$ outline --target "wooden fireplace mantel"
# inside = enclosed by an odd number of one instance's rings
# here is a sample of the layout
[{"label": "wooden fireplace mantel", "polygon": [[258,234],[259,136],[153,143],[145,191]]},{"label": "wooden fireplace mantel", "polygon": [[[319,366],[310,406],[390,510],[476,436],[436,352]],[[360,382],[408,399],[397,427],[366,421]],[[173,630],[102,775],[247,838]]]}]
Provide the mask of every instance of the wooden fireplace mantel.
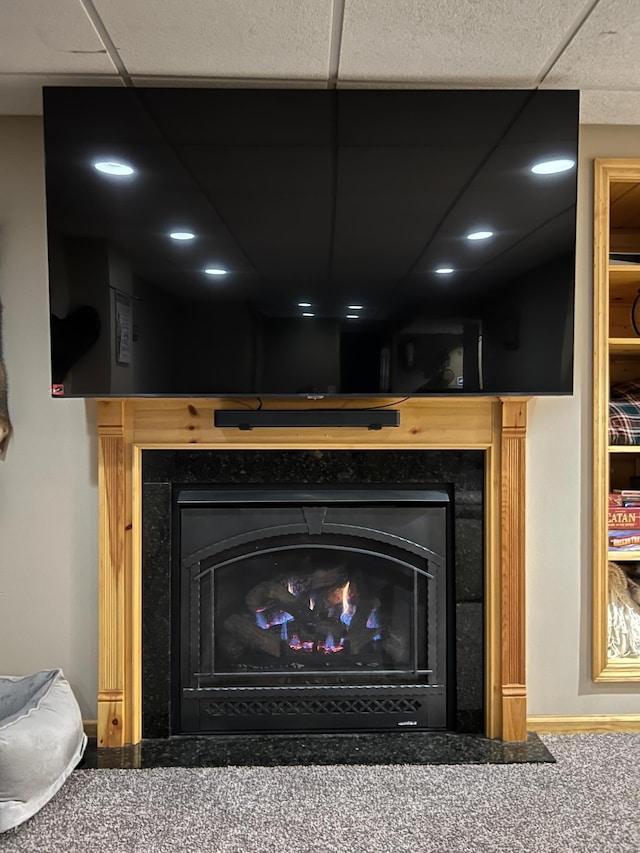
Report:
[{"label": "wooden fireplace mantel", "polygon": [[[142,736],[141,499],[141,457],[144,449],[345,449],[484,450],[486,454],[485,479],[485,699],[487,736],[510,741],[526,740],[525,627],[525,458],[527,398],[455,398],[411,399],[401,403],[377,399],[340,402],[340,408],[361,408],[386,404],[400,410],[400,427],[375,431],[359,428],[321,428],[252,430],[218,429],[212,424],[215,409],[255,408],[255,400],[219,399],[111,399],[98,401],[99,469],[99,634],[98,745],[112,747],[140,742]],[[266,408],[312,407],[308,401],[268,401]]]}]

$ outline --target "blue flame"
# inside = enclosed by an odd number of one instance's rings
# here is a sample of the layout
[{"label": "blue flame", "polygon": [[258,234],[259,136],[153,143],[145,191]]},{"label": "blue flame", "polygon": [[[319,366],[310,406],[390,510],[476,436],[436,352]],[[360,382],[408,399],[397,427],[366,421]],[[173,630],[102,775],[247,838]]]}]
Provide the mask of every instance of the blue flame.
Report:
[{"label": "blue flame", "polygon": [[256,611],[256,621],[257,625],[263,629],[266,629],[270,626],[263,610],[260,611]]},{"label": "blue flame", "polygon": [[[296,617],[285,611],[276,611],[270,614],[268,619],[264,610],[259,610],[255,612],[256,620],[256,624],[261,628],[266,630],[275,625],[281,625],[285,626],[287,622],[291,621]],[[287,637],[283,635],[283,639],[287,639]],[[286,633],[286,627],[285,628],[285,635]]]},{"label": "blue flame", "polygon": [[350,626],[353,616],[353,612],[346,611],[341,613],[340,617],[340,621],[347,626]]},{"label": "blue flame", "polygon": [[369,615],[366,623],[366,627],[372,629],[381,627],[378,618],[377,608],[374,608]]}]

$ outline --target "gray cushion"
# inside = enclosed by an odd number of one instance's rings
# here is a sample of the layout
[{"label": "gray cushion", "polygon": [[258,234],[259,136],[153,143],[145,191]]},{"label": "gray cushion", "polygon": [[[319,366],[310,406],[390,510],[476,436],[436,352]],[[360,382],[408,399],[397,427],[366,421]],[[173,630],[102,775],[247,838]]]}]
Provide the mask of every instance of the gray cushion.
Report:
[{"label": "gray cushion", "polygon": [[29,818],[45,805],[61,786],[82,757],[86,744],[80,709],[68,683],[60,669],[38,672],[24,677],[0,676],[0,833],[13,828]]}]

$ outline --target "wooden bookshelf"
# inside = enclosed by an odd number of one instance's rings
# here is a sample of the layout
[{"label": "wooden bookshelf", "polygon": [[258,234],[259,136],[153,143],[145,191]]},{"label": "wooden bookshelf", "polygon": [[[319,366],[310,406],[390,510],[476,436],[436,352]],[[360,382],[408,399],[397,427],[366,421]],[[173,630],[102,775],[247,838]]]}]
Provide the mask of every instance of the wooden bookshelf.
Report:
[{"label": "wooden bookshelf", "polygon": [[[610,445],[608,421],[611,384],[632,380],[640,382],[640,338],[632,320],[632,308],[640,290],[640,264],[610,261],[611,253],[640,253],[640,159],[597,159],[594,165],[594,253],[593,400],[593,621],[592,674],[595,681],[619,682],[640,681],[640,656],[621,659],[608,656],[608,561],[624,563],[640,560],[640,549],[618,553],[608,547],[608,494],[615,489],[629,488],[629,477],[640,476],[640,446]],[[640,301],[636,324],[640,324]]]}]

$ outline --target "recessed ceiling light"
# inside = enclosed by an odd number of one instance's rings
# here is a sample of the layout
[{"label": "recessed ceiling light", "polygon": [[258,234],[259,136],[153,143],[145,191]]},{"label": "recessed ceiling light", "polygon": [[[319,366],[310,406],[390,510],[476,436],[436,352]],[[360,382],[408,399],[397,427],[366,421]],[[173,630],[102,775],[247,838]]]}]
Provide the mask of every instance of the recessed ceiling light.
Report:
[{"label": "recessed ceiling light", "polygon": [[493,232],[489,230],[481,230],[469,233],[467,236],[467,239],[473,241],[478,241],[488,239],[493,236]]},{"label": "recessed ceiling light", "polygon": [[93,164],[94,168],[99,172],[114,176],[129,176],[134,173],[134,169],[128,164],[124,162],[112,160],[107,161],[95,161]]},{"label": "recessed ceiling light", "polygon": [[555,159],[544,161],[534,164],[531,168],[531,172],[542,175],[546,175],[560,173],[572,169],[575,165],[575,161],[571,159],[566,158],[564,159]]},{"label": "recessed ceiling light", "polygon": [[170,238],[177,241],[189,241],[195,238],[195,234],[190,231],[174,231],[169,234]]},{"label": "recessed ceiling light", "polygon": [[302,308],[306,308],[311,307],[311,303],[307,302],[299,302],[298,305],[298,307]]},{"label": "recessed ceiling light", "polygon": [[454,269],[450,267],[441,267],[436,269],[435,268],[435,273],[441,275],[446,275],[454,273]]},{"label": "recessed ceiling light", "polygon": [[359,317],[359,315],[351,314],[347,314],[346,317],[346,319],[358,319]]},{"label": "recessed ceiling light", "polygon": [[204,271],[207,275],[216,276],[222,276],[227,274],[227,270],[223,268],[219,267],[212,267],[208,268],[205,268]]},{"label": "recessed ceiling light", "polygon": [[361,305],[352,304],[347,306],[349,310],[360,310],[364,307]]},{"label": "recessed ceiling light", "polygon": [[304,317],[313,317],[314,315],[313,313],[307,312],[303,312],[302,315]]}]

